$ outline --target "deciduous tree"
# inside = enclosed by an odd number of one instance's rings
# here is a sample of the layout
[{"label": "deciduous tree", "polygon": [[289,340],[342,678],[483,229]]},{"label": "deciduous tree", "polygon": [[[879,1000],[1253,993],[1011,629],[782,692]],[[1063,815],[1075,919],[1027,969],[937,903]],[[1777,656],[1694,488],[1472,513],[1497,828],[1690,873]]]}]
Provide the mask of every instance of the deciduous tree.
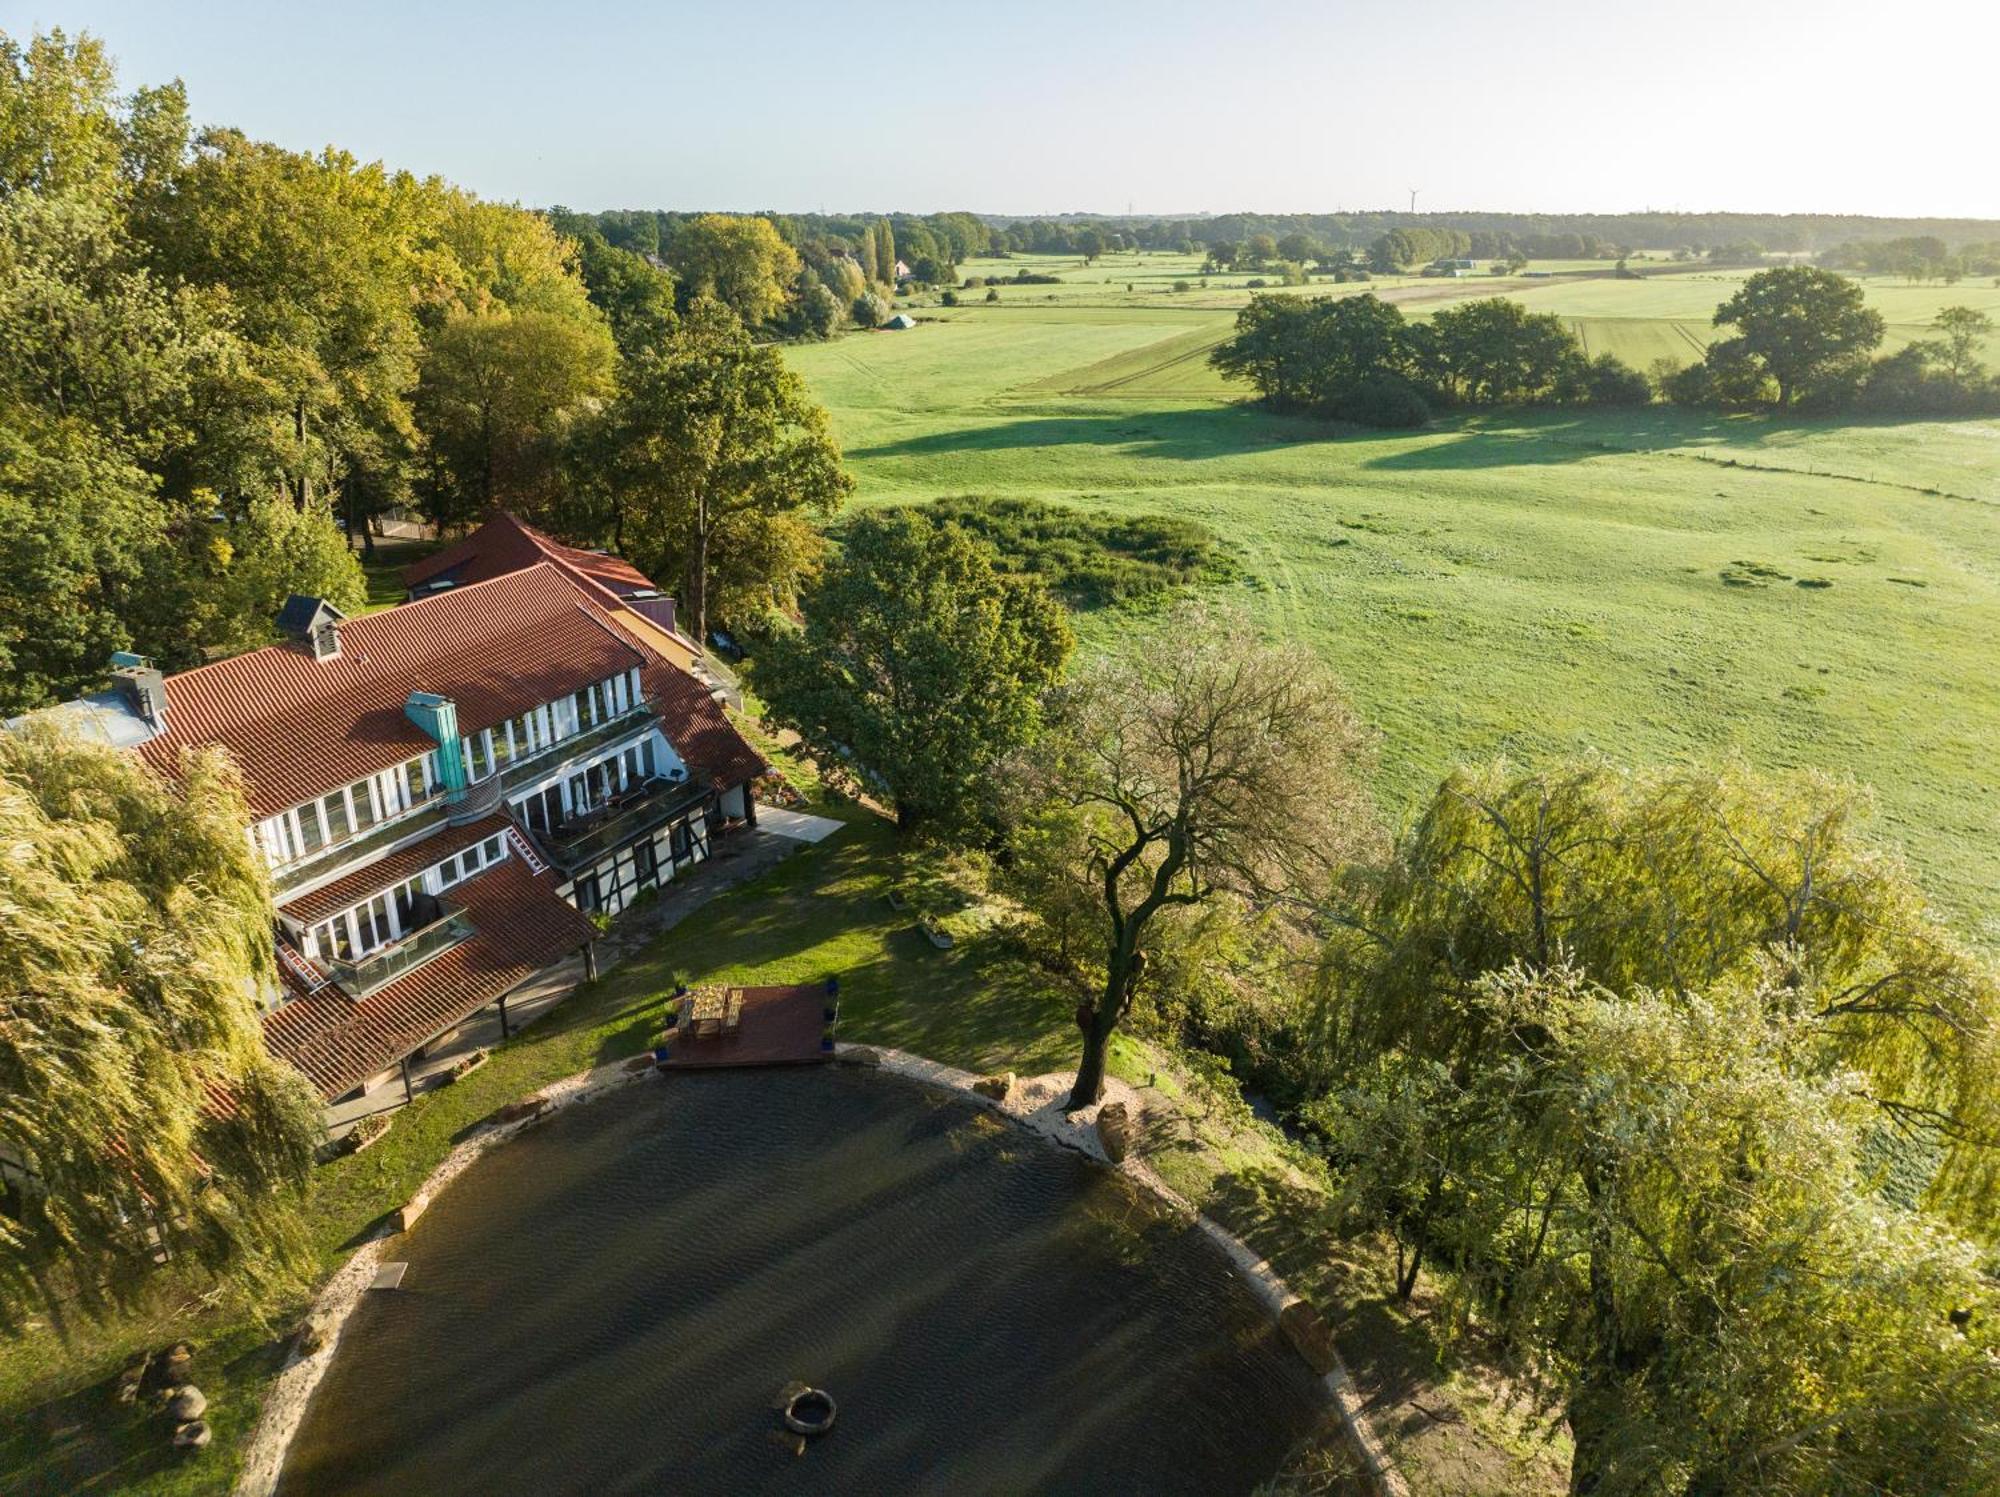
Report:
[{"label": "deciduous tree", "polygon": [[1372,739],[1318,662],[1300,648],[1255,645],[1242,619],[1185,605],[1139,658],[1099,663],[1068,688],[1027,774],[1040,816],[1075,819],[1075,834],[1061,840],[1079,852],[1069,877],[1095,892],[1105,953],[1103,989],[1076,1011],[1084,1047],[1069,1107],[1084,1108],[1100,1098],[1109,1038],[1129,1010],[1152,923],[1163,912],[1229,893],[1255,900],[1314,894],[1374,833],[1374,814],[1364,787]]},{"label": "deciduous tree", "polygon": [[1946,355],[1944,361],[1948,375],[1954,382],[1965,383],[1983,370],[1982,350],[1995,328],[1994,320],[1984,312],[1964,306],[1942,308],[1933,320],[1932,327],[1940,336]]},{"label": "deciduous tree", "polygon": [[832,515],[852,487],[821,409],[775,348],[757,346],[730,308],[705,298],[695,301],[664,344],[626,362],[622,388],[598,435],[601,475],[615,542],[655,577],[682,577],[686,621],[697,638],[705,638],[711,615],[748,614],[789,601],[823,545],[811,521]]},{"label": "deciduous tree", "polygon": [[838,555],[802,596],[803,629],[778,636],[759,661],[756,682],[778,723],[796,729],[817,758],[857,772],[886,792],[902,828],[958,835],[995,821],[996,768],[1034,735],[1041,696],[1063,667],[1073,643],[1063,611],[1036,579],[1002,573],[993,550],[955,526],[906,509],[864,516],[846,529]]},{"label": "deciduous tree", "polygon": [[1734,295],[1718,307],[1713,319],[1715,326],[1735,326],[1742,350],[1761,364],[1776,384],[1778,405],[1789,408],[1799,397],[1858,375],[1862,361],[1882,340],[1886,326],[1880,313],[1866,307],[1861,285],[1835,272],[1811,266],[1781,266],[1753,274]]},{"label": "deciduous tree", "polygon": [[710,297],[727,305],[748,325],[759,328],[777,318],[801,267],[797,254],[766,218],[703,214],[679,226],[668,248],[667,258],[689,297]]},{"label": "deciduous tree", "polygon": [[556,503],[560,460],[573,429],[612,391],[615,350],[607,326],[593,313],[585,318],[531,308],[517,311],[498,304],[483,313],[455,312],[429,341],[416,403],[429,461],[423,486],[428,510],[441,524],[466,525],[495,505],[540,515]]}]

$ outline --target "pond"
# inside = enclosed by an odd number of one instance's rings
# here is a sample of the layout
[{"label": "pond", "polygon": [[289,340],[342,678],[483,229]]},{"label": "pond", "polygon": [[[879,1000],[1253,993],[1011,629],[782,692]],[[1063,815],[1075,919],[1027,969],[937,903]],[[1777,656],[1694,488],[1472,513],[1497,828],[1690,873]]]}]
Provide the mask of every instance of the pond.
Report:
[{"label": "pond", "polygon": [[[491,1153],[445,1190],[395,1253],[410,1264],[402,1289],[365,1294],[302,1424],[280,1487],[284,1494],[645,1492],[650,1493],[1247,1493],[1328,1417],[1321,1389],[1213,1247],[1120,1177],[967,1105],[875,1073],[823,1068],[674,1075],[564,1112]],[[794,1379],[827,1390],[839,1404],[836,1427],[794,1454],[772,1405]]]}]

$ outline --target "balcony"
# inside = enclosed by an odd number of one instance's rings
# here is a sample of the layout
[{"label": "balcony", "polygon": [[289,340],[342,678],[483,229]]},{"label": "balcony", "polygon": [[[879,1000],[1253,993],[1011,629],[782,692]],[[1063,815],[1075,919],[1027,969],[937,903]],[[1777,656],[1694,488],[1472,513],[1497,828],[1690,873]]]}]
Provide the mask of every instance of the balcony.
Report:
[{"label": "balcony", "polygon": [[361,1000],[476,934],[476,929],[463,907],[439,902],[439,918],[384,947],[355,960],[334,959],[323,963],[327,972],[352,999]]},{"label": "balcony", "polygon": [[492,814],[500,808],[504,792],[502,777],[489,775],[487,778],[470,784],[454,798],[451,792],[446,793],[444,805],[446,823],[452,826],[463,826]]},{"label": "balcony", "polygon": [[642,697],[629,708],[582,732],[569,735],[530,753],[514,757],[497,777],[507,792],[517,790],[546,774],[550,764],[588,752],[648,725],[655,717],[655,701]]},{"label": "balcony", "polygon": [[364,862],[404,842],[429,833],[446,824],[441,799],[435,796],[361,832],[322,846],[272,871],[271,881],[274,892],[281,898],[302,884],[347,864]]},{"label": "balcony", "polygon": [[608,853],[664,825],[703,802],[710,795],[706,788],[690,781],[656,778],[600,809],[571,818],[538,839],[563,873],[574,873]]}]

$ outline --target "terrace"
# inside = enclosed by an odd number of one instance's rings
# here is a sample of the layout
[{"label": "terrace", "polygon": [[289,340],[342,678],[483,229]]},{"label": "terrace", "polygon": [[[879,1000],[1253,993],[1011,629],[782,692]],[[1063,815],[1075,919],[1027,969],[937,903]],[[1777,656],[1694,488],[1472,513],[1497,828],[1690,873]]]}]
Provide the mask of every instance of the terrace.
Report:
[{"label": "terrace", "polygon": [[710,793],[704,786],[688,781],[675,781],[656,777],[599,809],[569,818],[540,839],[554,862],[566,872],[574,872],[621,845],[670,822],[674,818],[701,804]]},{"label": "terrace", "polygon": [[516,754],[497,778],[505,790],[514,791],[546,774],[548,763],[556,758],[580,756],[640,728],[657,715],[657,704],[652,698],[640,697],[628,708],[581,733],[568,735],[531,752]]},{"label": "terrace", "polygon": [[476,934],[476,928],[463,907],[431,899],[437,917],[390,944],[355,960],[334,959],[324,964],[328,973],[351,998],[361,1000]]}]

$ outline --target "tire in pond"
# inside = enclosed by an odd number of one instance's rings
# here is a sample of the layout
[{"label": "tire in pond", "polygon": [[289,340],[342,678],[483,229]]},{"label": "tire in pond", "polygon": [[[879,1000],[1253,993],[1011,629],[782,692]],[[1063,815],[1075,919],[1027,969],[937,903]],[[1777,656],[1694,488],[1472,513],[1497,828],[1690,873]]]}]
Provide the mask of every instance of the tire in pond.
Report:
[{"label": "tire in pond", "polygon": [[787,1428],[798,1434],[812,1436],[823,1434],[832,1428],[837,1414],[837,1407],[831,1395],[822,1390],[809,1388],[796,1394],[788,1401],[783,1412],[783,1421]]}]

